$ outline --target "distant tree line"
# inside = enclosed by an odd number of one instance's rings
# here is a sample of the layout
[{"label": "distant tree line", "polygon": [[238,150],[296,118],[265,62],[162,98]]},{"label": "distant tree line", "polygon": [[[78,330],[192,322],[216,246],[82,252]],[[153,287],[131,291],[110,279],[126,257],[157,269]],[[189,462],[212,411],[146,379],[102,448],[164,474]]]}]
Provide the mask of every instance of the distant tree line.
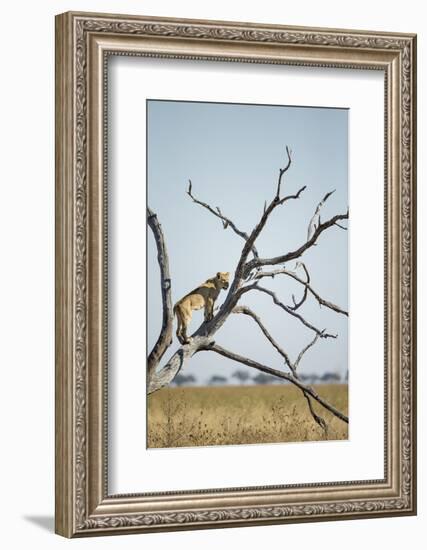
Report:
[{"label": "distant tree line", "polygon": [[[199,385],[207,385],[211,386],[231,384],[248,385],[287,384],[289,382],[278,379],[274,376],[261,372],[252,377],[249,372],[242,370],[237,370],[232,373],[231,378],[216,374],[212,375],[205,383],[199,383]],[[305,374],[301,373],[299,377],[302,382],[312,385],[326,383],[348,383],[348,371],[344,374],[331,371],[327,371],[320,375],[313,373]],[[197,385],[199,380],[192,374],[187,375],[179,373],[175,378],[173,384],[178,387],[183,386]]]}]

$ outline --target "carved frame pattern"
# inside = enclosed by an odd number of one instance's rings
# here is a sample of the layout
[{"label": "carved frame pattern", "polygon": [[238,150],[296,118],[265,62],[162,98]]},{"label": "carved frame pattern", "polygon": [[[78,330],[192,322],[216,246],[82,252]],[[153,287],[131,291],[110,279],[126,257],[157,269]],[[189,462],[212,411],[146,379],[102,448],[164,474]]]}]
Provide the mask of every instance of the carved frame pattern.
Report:
[{"label": "carved frame pattern", "polygon": [[[102,534],[257,524],[407,514],[415,514],[416,475],[415,470],[415,356],[416,346],[415,323],[415,249],[415,85],[416,41],[413,35],[264,26],[248,24],[75,13],[57,16],[57,222],[57,305],[56,423],[57,437],[56,532],[68,537]],[[203,504],[203,491],[197,492],[197,505],[182,507],[176,502],[142,510],[139,495],[110,496],[106,494],[105,471],[105,438],[100,440],[102,451],[92,452],[88,443],[93,439],[89,415],[101,416],[103,400],[99,397],[90,405],[92,388],[89,384],[89,322],[91,301],[88,260],[91,227],[90,218],[89,167],[92,143],[88,127],[91,119],[90,104],[91,39],[104,35],[115,39],[119,45],[113,53],[117,55],[136,55],[123,39],[137,40],[146,38],[193,41],[195,45],[214,42],[217,52],[206,56],[199,53],[164,54],[160,45],[154,53],[138,53],[146,55],[230,61],[230,56],[222,54],[222,46],[235,42],[255,47],[266,44],[296,47],[295,54],[284,58],[263,56],[233,57],[231,61],[289,63],[314,66],[383,69],[390,86],[386,94],[386,123],[392,119],[399,124],[399,139],[393,144],[389,135],[385,142],[385,156],[394,198],[398,203],[390,238],[393,251],[392,261],[398,277],[399,304],[390,314],[399,331],[399,372],[393,380],[398,416],[390,418],[391,423],[398,419],[396,447],[398,455],[393,458],[398,464],[393,483],[388,478],[388,496],[369,494],[369,486],[375,482],[365,482],[366,491],[351,498],[351,481],[347,485],[349,498],[324,498],[319,491],[324,487],[343,489],[343,484],[322,484],[313,486],[317,491],[317,499],[312,497],[301,503],[301,496],[282,505],[266,505],[260,494],[260,503],[243,506],[230,503],[217,507],[207,501]],[[333,61],[327,51],[340,52],[340,61]],[[97,489],[93,489],[92,477],[98,477]],[[105,379],[101,372],[100,393]],[[364,61],[363,52],[368,52],[370,57]],[[257,492],[254,488],[247,488],[250,494]],[[380,64],[375,54],[383,56]]]}]

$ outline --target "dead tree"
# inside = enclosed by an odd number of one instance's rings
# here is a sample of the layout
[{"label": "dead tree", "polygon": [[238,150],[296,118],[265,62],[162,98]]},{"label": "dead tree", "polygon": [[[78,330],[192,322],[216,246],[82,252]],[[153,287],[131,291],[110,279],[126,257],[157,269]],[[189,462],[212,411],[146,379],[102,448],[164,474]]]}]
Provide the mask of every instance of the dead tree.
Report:
[{"label": "dead tree", "polygon": [[[240,230],[232,220],[223,214],[219,207],[214,208],[195,197],[190,180],[187,193],[194,202],[221,220],[224,229],[229,228],[243,240],[244,244],[234,272],[234,276],[224,302],[211,320],[203,323],[192,335],[189,343],[181,346],[162,366],[161,361],[172,342],[173,317],[168,256],[164,237],[161,226],[155,213],[147,208],[148,224],[153,233],[157,247],[163,307],[163,319],[161,331],[157,341],[148,357],[147,368],[147,393],[149,394],[169,384],[193,355],[200,352],[216,353],[241,364],[292,383],[301,390],[306,400],[312,417],[323,429],[327,429],[326,421],[313,410],[313,399],[338,418],[347,423],[349,418],[325,400],[311,387],[302,382],[298,374],[298,366],[305,353],[320,339],[336,338],[338,336],[315,326],[300,313],[300,309],[310,294],[323,307],[329,308],[339,314],[348,316],[348,312],[324,298],[312,287],[310,274],[306,265],[299,260],[305,252],[316,244],[322,234],[329,229],[335,227],[347,230],[340,222],[348,220],[349,212],[338,214],[322,222],[320,215],[322,207],[334,191],[327,193],[319,203],[308,225],[307,238],[298,248],[271,258],[261,257],[255,244],[273,211],[288,202],[299,199],[306,186],[300,188],[296,193],[282,196],[282,189],[285,174],[291,166],[292,160],[291,151],[286,146],[287,160],[286,165],[279,169],[276,191],[271,201],[265,204],[260,220],[250,233]],[[257,325],[269,342],[281,357],[288,372],[275,369],[219,346],[215,341],[215,336],[231,314],[240,314],[249,316]],[[239,303],[247,292],[261,292],[270,297],[274,305],[295,318],[313,332],[313,338],[294,361],[272,336],[258,315],[248,307]],[[301,285],[303,289],[302,297],[298,301],[292,295],[292,304],[286,304],[271,290],[262,284],[263,280],[277,276],[290,277]],[[297,265],[304,271],[304,278],[283,266],[292,260],[298,260]],[[272,266],[282,266],[275,269]]]}]

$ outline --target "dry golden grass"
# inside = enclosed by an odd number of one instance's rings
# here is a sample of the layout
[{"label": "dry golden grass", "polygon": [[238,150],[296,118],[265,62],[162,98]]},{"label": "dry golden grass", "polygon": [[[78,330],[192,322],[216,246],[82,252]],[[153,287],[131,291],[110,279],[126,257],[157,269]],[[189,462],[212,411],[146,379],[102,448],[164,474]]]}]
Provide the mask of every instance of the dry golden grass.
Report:
[{"label": "dry golden grass", "polygon": [[[348,425],[315,403],[315,409],[328,423],[328,431],[327,435],[314,421],[309,412],[307,403],[300,390],[292,386],[284,385],[276,386],[245,386],[166,388],[148,396],[148,446],[152,448],[284,442],[314,441],[321,440],[340,440],[348,438]],[[316,386],[316,391],[329,402],[341,411],[348,415],[348,385],[341,384]]]}]

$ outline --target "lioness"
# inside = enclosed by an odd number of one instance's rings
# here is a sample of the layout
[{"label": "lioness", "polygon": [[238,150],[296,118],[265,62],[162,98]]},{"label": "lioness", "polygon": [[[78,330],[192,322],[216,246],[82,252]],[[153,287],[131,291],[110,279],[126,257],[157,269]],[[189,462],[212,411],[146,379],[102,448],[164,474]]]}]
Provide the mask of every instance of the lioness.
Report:
[{"label": "lioness", "polygon": [[181,344],[189,343],[189,339],[187,335],[187,328],[191,320],[193,310],[198,310],[204,307],[204,318],[206,322],[213,318],[213,314],[214,304],[219,294],[221,289],[227,289],[229,286],[229,272],[218,272],[215,277],[209,279],[185,296],[174,305],[174,312],[177,317],[178,324],[176,334]]}]

